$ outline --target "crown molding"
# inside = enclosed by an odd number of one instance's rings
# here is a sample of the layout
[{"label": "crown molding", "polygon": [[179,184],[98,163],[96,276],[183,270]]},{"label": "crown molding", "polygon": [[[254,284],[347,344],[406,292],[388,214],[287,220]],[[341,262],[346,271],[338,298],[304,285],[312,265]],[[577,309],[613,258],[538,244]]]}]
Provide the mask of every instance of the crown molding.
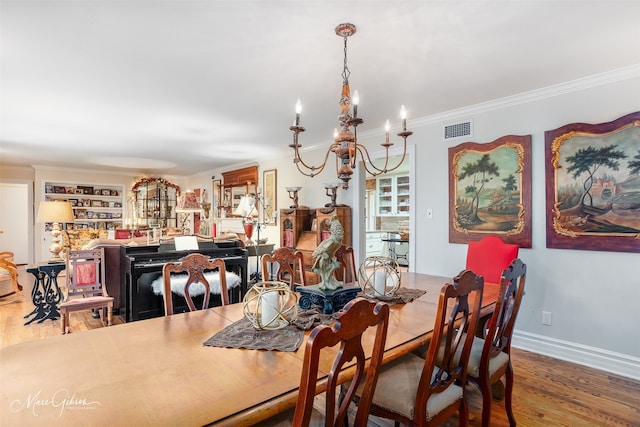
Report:
[{"label": "crown molding", "polygon": [[[530,91],[448,111],[411,120],[412,129],[440,123],[459,118],[534,102],[562,95],[640,77],[640,63],[631,66],[625,67],[590,76]],[[372,137],[384,134],[379,128],[360,133],[361,137]]]}]

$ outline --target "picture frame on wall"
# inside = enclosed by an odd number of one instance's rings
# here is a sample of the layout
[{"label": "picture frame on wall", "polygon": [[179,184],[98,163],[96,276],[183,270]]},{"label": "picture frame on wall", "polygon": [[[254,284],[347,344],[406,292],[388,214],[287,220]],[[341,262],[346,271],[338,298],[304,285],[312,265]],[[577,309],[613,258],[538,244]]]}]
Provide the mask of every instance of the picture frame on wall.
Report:
[{"label": "picture frame on wall", "polygon": [[524,248],[530,248],[532,244],[531,181],[531,135],[507,135],[488,143],[465,142],[449,149],[449,242],[454,243],[467,243],[473,240],[479,240],[488,235],[498,236],[507,243],[514,244]]},{"label": "picture frame on wall", "polygon": [[212,210],[214,218],[218,218],[221,216],[220,209],[222,202],[222,180],[218,179],[213,179],[212,181],[213,195],[211,203],[212,203]]},{"label": "picture frame on wall", "polygon": [[263,202],[264,206],[263,213],[264,217],[263,222],[269,225],[276,225],[277,201],[277,169],[263,170],[263,187],[264,185]]},{"label": "picture frame on wall", "polygon": [[573,123],[545,132],[546,214],[547,248],[628,252],[640,252],[640,111],[631,113],[609,122],[597,124]]}]

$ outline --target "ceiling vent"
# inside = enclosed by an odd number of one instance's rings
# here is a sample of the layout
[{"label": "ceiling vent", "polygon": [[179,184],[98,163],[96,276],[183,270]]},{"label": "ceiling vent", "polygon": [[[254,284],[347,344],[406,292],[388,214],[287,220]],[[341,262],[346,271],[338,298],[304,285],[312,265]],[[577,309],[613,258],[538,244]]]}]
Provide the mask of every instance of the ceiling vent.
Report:
[{"label": "ceiling vent", "polygon": [[443,134],[445,141],[453,139],[465,137],[469,137],[473,136],[473,121],[468,119],[467,121],[451,124],[445,125]]}]

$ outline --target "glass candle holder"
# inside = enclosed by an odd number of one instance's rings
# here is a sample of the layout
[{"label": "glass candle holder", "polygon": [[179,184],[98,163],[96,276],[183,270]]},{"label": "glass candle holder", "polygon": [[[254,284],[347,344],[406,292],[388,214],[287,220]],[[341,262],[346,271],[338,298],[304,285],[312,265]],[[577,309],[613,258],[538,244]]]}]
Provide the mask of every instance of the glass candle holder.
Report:
[{"label": "glass candle holder", "polygon": [[283,282],[273,281],[255,283],[248,291],[243,300],[243,309],[244,315],[254,327],[259,330],[273,330],[280,329],[288,325],[296,319],[297,315],[297,311],[298,295],[290,289],[289,285]]},{"label": "glass candle holder", "polygon": [[358,277],[359,284],[365,294],[371,297],[393,297],[400,286],[401,281],[399,271],[399,264],[392,258],[375,256],[366,258],[359,268]]}]

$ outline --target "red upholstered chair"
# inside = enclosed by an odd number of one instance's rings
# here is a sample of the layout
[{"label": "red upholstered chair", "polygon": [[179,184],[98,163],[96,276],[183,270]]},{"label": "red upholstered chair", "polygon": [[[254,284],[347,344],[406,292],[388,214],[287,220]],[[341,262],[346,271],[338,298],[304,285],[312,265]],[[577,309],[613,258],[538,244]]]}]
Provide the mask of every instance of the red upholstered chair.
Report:
[{"label": "red upholstered chair", "polygon": [[513,244],[507,244],[500,238],[496,236],[488,236],[478,241],[469,241],[466,262],[466,269],[470,270],[479,275],[483,276],[485,282],[497,284],[500,283],[502,273],[518,255],[519,247]]},{"label": "red upholstered chair", "polygon": [[107,326],[112,325],[112,315],[114,298],[108,295],[105,286],[104,248],[88,250],[70,250],[67,255],[66,289],[67,295],[64,302],[59,307],[61,318],[61,331],[63,335],[69,330],[69,313],[74,311],[99,309],[104,324],[104,310],[107,310]]}]

